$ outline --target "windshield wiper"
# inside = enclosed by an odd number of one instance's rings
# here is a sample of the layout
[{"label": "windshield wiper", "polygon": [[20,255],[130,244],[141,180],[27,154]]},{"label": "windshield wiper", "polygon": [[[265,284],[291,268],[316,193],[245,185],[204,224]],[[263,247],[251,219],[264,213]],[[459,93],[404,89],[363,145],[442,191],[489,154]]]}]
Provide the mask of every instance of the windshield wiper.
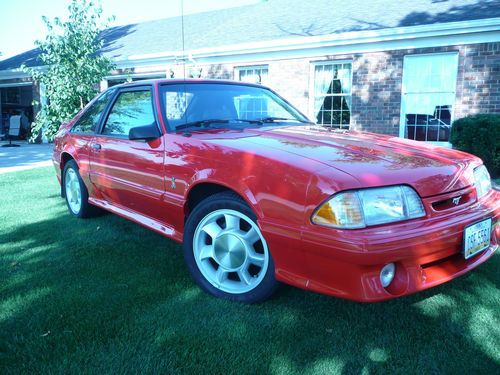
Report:
[{"label": "windshield wiper", "polygon": [[275,117],[266,117],[259,119],[243,119],[239,118],[233,119],[207,119],[201,120],[180,124],[175,127],[175,130],[186,129],[192,127],[207,127],[214,123],[219,123],[224,124],[238,122],[246,122],[246,123],[262,125],[265,123],[270,123],[284,121],[294,121],[304,123],[310,123],[312,122],[297,119],[293,118]]},{"label": "windshield wiper", "polygon": [[294,118],[274,117],[264,117],[266,118],[261,118],[254,121],[257,121],[263,123],[268,123],[284,121],[294,121],[302,123],[312,123],[309,121],[307,121]]},{"label": "windshield wiper", "polygon": [[177,125],[175,129],[177,130],[181,129],[185,129],[191,127],[207,127],[213,123],[221,123],[225,124],[235,122],[245,122],[253,124],[258,124],[262,126],[263,122],[259,120],[249,119],[243,119],[237,118],[235,119],[208,119],[195,121]]},{"label": "windshield wiper", "polygon": [[245,122],[253,124],[262,124],[263,122],[259,119],[242,119],[238,118],[230,121],[235,121]]},{"label": "windshield wiper", "polygon": [[206,119],[204,120],[200,120],[186,123],[180,124],[175,127],[175,130],[184,129],[192,127],[205,127],[213,123],[227,123],[230,121],[226,119]]}]

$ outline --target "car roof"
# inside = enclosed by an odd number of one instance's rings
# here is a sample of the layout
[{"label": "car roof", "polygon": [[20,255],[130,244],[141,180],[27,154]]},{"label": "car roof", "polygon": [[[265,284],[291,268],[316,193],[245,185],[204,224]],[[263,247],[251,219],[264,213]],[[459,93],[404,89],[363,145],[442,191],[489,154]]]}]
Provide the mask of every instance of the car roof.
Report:
[{"label": "car roof", "polygon": [[146,85],[159,84],[223,84],[230,84],[235,85],[256,87],[261,88],[268,89],[268,87],[258,84],[251,83],[233,80],[211,79],[198,79],[194,78],[184,79],[168,79],[165,78],[161,79],[152,79],[142,80],[130,82],[126,82],[122,84],[112,86],[112,88],[130,87]]}]

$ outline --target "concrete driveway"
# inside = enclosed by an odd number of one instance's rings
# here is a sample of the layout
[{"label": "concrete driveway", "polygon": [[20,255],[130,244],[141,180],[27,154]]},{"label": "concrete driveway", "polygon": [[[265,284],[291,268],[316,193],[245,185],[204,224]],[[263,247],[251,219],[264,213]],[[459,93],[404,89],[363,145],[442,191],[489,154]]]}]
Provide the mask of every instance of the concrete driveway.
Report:
[{"label": "concrete driveway", "polygon": [[[13,143],[21,145],[18,147],[0,147],[0,174],[10,172],[48,166],[52,165],[51,159],[53,148],[53,144],[30,144],[24,141],[13,141]],[[1,141],[0,146],[8,143],[8,141]]]}]

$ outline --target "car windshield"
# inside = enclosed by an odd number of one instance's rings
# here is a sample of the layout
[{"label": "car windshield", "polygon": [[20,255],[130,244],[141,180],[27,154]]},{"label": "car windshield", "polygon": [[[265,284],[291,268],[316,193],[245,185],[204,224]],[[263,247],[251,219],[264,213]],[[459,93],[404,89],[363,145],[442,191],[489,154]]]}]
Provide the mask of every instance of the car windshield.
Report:
[{"label": "car windshield", "polygon": [[311,123],[308,119],[277,95],[265,88],[246,85],[215,83],[182,83],[178,84],[161,85],[162,111],[172,131],[191,128],[220,128],[239,129],[250,126],[282,126],[294,123]]}]

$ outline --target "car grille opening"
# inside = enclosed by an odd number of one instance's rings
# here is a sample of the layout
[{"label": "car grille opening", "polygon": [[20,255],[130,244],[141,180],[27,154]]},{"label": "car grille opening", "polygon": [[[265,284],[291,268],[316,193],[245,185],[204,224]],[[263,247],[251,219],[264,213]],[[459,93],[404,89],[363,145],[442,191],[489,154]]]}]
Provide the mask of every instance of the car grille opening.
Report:
[{"label": "car grille opening", "polygon": [[432,206],[435,211],[442,211],[455,208],[470,203],[474,200],[474,195],[471,193],[467,193],[465,194],[458,195],[446,199],[437,201],[432,203]]},{"label": "car grille opening", "polygon": [[464,260],[463,255],[461,252],[457,252],[448,256],[420,265],[421,268],[424,269],[431,267],[437,266],[451,261],[455,261],[460,260],[458,261]]}]

